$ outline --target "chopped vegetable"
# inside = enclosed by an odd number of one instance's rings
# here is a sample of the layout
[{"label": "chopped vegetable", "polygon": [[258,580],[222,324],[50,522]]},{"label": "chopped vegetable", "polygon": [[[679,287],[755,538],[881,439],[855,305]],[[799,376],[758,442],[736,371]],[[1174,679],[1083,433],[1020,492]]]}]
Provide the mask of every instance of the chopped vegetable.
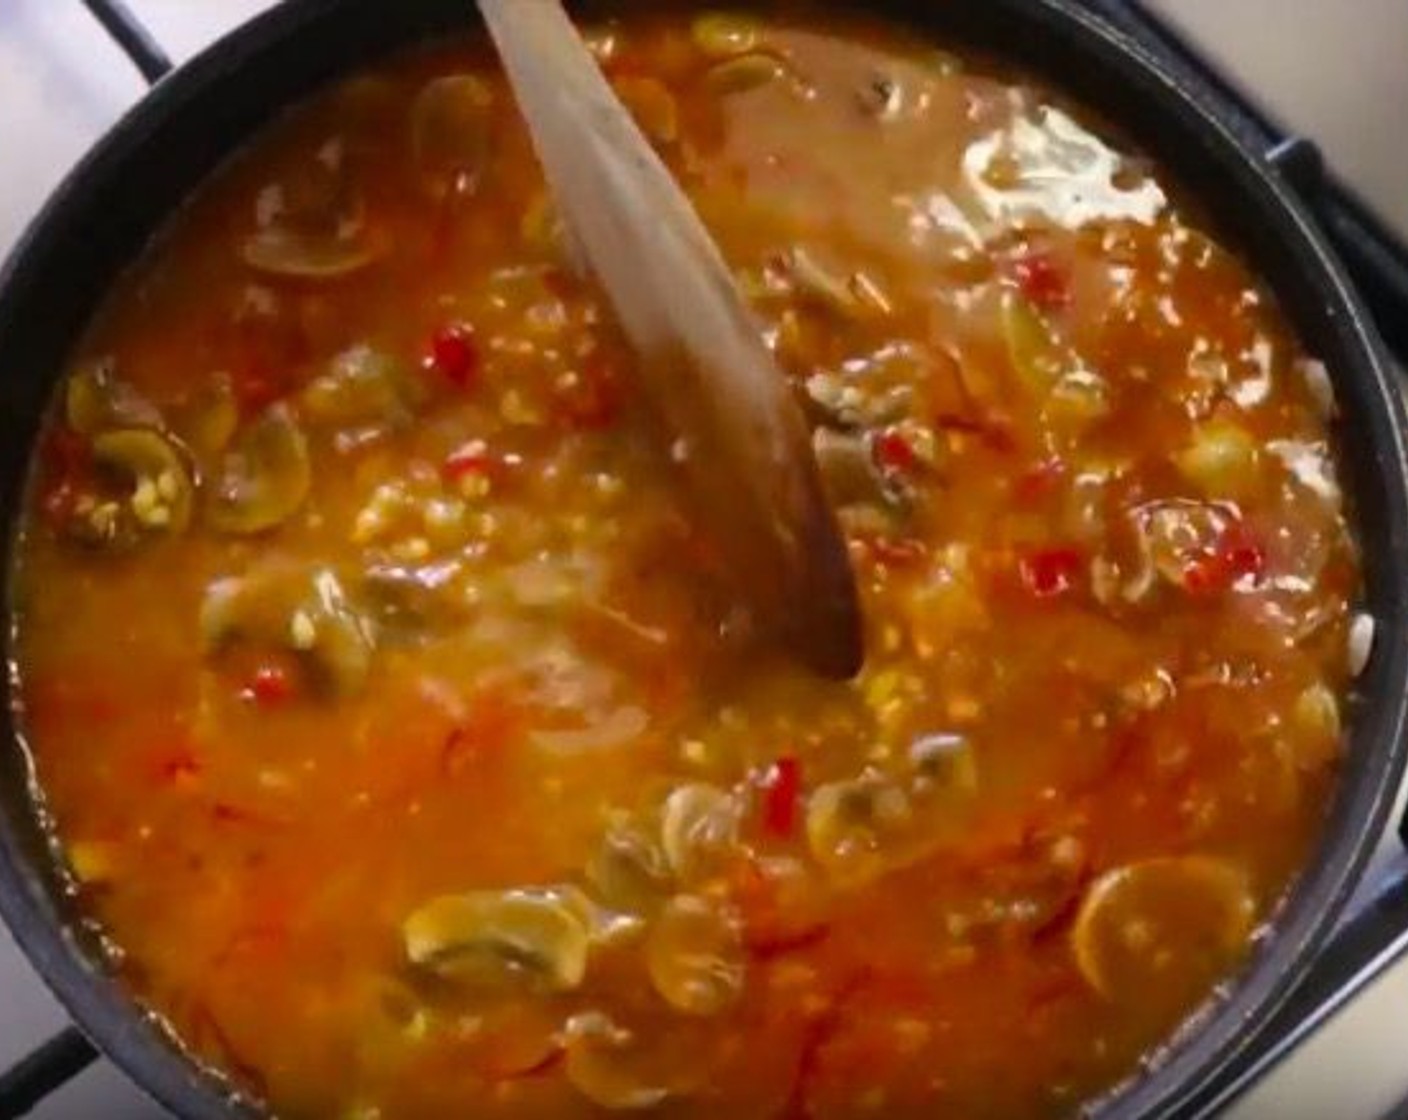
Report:
[{"label": "chopped vegetable", "polygon": [[200,626],[207,655],[216,656],[232,643],[251,642],[300,655],[305,659],[323,687],[334,695],[348,696],[361,690],[370,670],[374,641],[366,621],[349,602],[336,575],[328,569],[287,568],[275,566],[216,581],[208,587],[201,607]]},{"label": "chopped vegetable", "polygon": [[1061,595],[1078,585],[1086,566],[1086,559],[1079,550],[1067,547],[1056,547],[1036,550],[1023,555],[1019,561],[1019,570],[1023,585],[1035,598],[1044,599]]},{"label": "chopped vegetable", "polygon": [[478,379],[480,371],[480,358],[473,331],[466,323],[452,323],[435,332],[430,341],[423,362],[424,367],[455,388],[462,390],[472,388]]},{"label": "chopped vegetable", "polygon": [[247,535],[268,531],[288,520],[302,507],[311,487],[311,463],[306,438],[288,408],[275,405],[239,433],[224,458],[208,497],[206,515],[211,525],[220,532]]},{"label": "chopped vegetable", "polygon": [[366,238],[342,238],[330,239],[324,236],[270,227],[254,235],[243,244],[242,257],[251,268],[273,276],[309,280],[326,280],[337,279],[362,270],[374,262],[380,254],[377,246]]},{"label": "chopped vegetable", "polygon": [[978,782],[977,768],[972,745],[967,736],[949,732],[925,734],[915,739],[909,746],[909,759],[915,773],[914,787],[916,794],[926,794],[931,792],[969,794],[976,790]]},{"label": "chopped vegetable", "polygon": [[132,480],[133,487],[129,500],[130,513],[143,531],[182,533],[189,523],[193,498],[193,484],[184,459],[173,443],[156,432],[144,429],[125,429],[105,432],[95,437],[91,446],[95,463],[123,473]]},{"label": "chopped vegetable", "polygon": [[1030,305],[1042,312],[1050,313],[1062,310],[1069,304],[1071,297],[1068,280],[1065,274],[1049,253],[1038,251],[1028,251],[1016,257],[1010,264],[1011,273],[1022,295]]},{"label": "chopped vegetable", "polygon": [[776,837],[787,838],[794,834],[799,820],[802,775],[800,762],[795,756],[784,755],[773,762],[764,773],[761,780],[762,800],[762,820],[765,831]]},{"label": "chopped vegetable", "polygon": [[672,1097],[690,1092],[701,1078],[688,1054],[688,1036],[676,1027],[667,1032],[642,1032],[622,1027],[603,1012],[589,1011],[572,1016],[566,1024],[566,1080],[596,1106],[613,1111],[638,1111],[654,1109]]},{"label": "chopped vegetable", "polygon": [[718,904],[699,897],[682,895],[672,899],[654,923],[646,947],[646,965],[656,991],[668,1004],[689,1015],[715,1016],[736,1002],[741,995],[745,974],[742,939],[737,919],[719,908]]},{"label": "chopped vegetable", "polygon": [[208,383],[198,387],[174,421],[173,426],[196,457],[203,464],[213,460],[225,450],[237,430],[240,418],[239,403],[228,375],[222,372],[214,375]]},{"label": "chopped vegetable", "polygon": [[884,470],[905,473],[914,471],[920,464],[920,459],[913,446],[903,434],[891,428],[874,436],[871,442],[872,453],[878,465]]},{"label": "chopped vegetable", "polygon": [[580,985],[586,973],[590,933],[574,906],[560,890],[478,891],[438,898],[412,913],[402,926],[407,960],[443,979],[473,987],[489,988],[520,987],[549,991],[570,990]]},{"label": "chopped vegetable", "polygon": [[730,794],[704,783],[693,783],[677,787],[666,800],[661,823],[661,846],[672,870],[685,884],[698,882],[721,870],[736,848],[740,819],[739,805]]},{"label": "chopped vegetable", "polygon": [[97,475],[93,485],[68,494],[60,512],[61,530],[72,538],[111,552],[125,552],[145,540],[184,533],[189,523],[193,501],[193,483],[184,455],[169,438],[150,428],[110,429],[94,437],[89,448]]},{"label": "chopped vegetable", "polygon": [[336,354],[325,371],[305,385],[298,396],[303,414],[311,423],[341,429],[387,429],[407,424],[421,396],[396,359],[382,351],[360,343]]},{"label": "chopped vegetable", "polygon": [[90,437],[110,428],[162,428],[162,414],[134,389],[118,377],[114,361],[107,359],[83,367],[70,376],[65,389],[65,417],[69,427],[74,431]]},{"label": "chopped vegetable", "polygon": [[489,166],[492,135],[492,114],[495,104],[493,92],[484,79],[472,74],[456,74],[434,79],[425,85],[416,98],[411,110],[411,142],[413,157],[427,191],[436,197],[472,194]]},{"label": "chopped vegetable", "polygon": [[1099,994],[1114,1002],[1149,1001],[1171,1002],[1175,1006],[1200,993],[1211,978],[1222,973],[1243,950],[1256,908],[1245,876],[1227,861],[1195,855],[1151,859],[1105,872],[1086,892],[1071,934],[1075,958],[1083,976]]},{"label": "chopped vegetable", "polygon": [[648,913],[658,908],[670,892],[673,876],[663,851],[645,834],[625,826],[609,828],[586,870],[587,879],[605,904],[632,912]]},{"label": "chopped vegetable", "polygon": [[812,792],[807,808],[806,831],[812,855],[838,883],[866,882],[883,872],[889,857],[901,855],[900,838],[911,820],[912,808],[909,796],[899,785],[874,770],[868,770],[854,780],[824,784]]},{"label": "chopped vegetable", "polygon": [[247,691],[253,701],[263,706],[269,707],[281,705],[292,699],[296,692],[296,683],[286,668],[277,664],[261,665],[251,677]]},{"label": "chopped vegetable", "polygon": [[725,96],[740,94],[787,79],[789,73],[784,63],[772,55],[761,53],[743,53],[717,64],[706,73],[706,84],[716,95]]},{"label": "chopped vegetable", "polygon": [[759,44],[763,27],[753,15],[734,12],[707,12],[695,17],[691,25],[692,38],[699,50],[711,58],[727,58],[754,50]]}]

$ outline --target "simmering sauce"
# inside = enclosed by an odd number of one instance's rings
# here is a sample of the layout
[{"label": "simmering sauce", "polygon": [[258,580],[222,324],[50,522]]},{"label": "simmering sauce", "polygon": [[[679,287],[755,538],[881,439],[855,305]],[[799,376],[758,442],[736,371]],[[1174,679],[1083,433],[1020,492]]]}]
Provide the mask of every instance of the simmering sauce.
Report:
[{"label": "simmering sauce", "polygon": [[760,642],[633,389],[632,360],[594,286],[576,274],[519,116],[482,40],[454,41],[395,58],[299,105],[208,182],[116,289],[76,351],[40,447],[19,560],[17,700],[63,857],[126,985],[195,1053],[282,1116],[357,1119],[592,1116],[633,1109],[680,1117],[1065,1116],[1128,1076],[1244,958],[1313,844],[1336,771],[1359,575],[1329,440],[1331,385],[1256,277],[1183,208],[1156,167],[1043,87],[873,23],[672,12],[592,28],[597,58],[715,234],[812,424],[819,463],[845,529],[866,615],[867,664],[851,683],[816,679]]}]

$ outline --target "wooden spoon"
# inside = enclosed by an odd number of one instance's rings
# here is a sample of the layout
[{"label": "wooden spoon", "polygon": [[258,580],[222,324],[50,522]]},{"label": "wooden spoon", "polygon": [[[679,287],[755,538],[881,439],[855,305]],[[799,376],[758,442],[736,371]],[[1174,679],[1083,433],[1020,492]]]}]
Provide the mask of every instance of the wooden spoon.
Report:
[{"label": "wooden spoon", "polygon": [[779,634],[793,653],[819,673],[850,677],[862,663],[859,606],[845,542],[824,495],[805,420],[718,250],[685,196],[601,73],[558,0],[479,0],[479,6],[505,66],[560,213],[586,264],[601,284],[638,355],[638,379],[670,437],[671,458],[683,468],[699,507],[759,623]]}]

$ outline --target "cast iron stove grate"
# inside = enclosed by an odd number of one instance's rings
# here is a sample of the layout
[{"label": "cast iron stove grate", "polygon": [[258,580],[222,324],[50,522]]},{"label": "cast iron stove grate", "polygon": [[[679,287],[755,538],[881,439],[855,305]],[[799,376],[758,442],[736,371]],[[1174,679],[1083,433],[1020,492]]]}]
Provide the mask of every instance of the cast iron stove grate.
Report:
[{"label": "cast iron stove grate", "polygon": [[[1408,368],[1408,251],[1376,216],[1324,166],[1315,144],[1278,127],[1172,29],[1135,0],[1083,0],[1090,7],[1186,77],[1243,140],[1278,166],[1311,206],[1341,256],[1399,365]],[[1220,1110],[1292,1052],[1297,1045],[1344,1006],[1408,947],[1408,860],[1403,860],[1361,891],[1358,903],[1347,912],[1335,937],[1295,993],[1240,1062],[1202,1095],[1197,1114],[1207,1117]],[[99,1054],[76,1027],[69,1027],[45,1042],[0,1076],[0,1120],[22,1116],[98,1059]],[[173,65],[156,40],[121,0],[83,0],[88,9],[148,82],[157,82]],[[1407,1100],[1387,1120],[1408,1120]]]}]

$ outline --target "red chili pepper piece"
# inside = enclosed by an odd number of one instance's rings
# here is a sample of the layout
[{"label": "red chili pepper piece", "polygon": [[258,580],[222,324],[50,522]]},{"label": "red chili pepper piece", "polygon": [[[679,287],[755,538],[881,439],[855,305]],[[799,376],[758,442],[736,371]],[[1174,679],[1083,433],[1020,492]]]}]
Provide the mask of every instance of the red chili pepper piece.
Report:
[{"label": "red chili pepper piece", "polygon": [[907,473],[916,469],[919,464],[919,458],[913,446],[900,432],[891,429],[877,434],[871,440],[871,453],[877,465],[885,470]]},{"label": "red chili pepper piece", "polygon": [[1220,594],[1226,592],[1240,579],[1247,578],[1256,583],[1264,572],[1266,563],[1264,551],[1243,525],[1234,525],[1222,534],[1212,552],[1196,557],[1185,566],[1183,573],[1183,587],[1191,594],[1199,596]]},{"label": "red chili pepper piece", "polygon": [[432,336],[423,361],[424,368],[440,376],[450,384],[461,389],[470,388],[477,381],[480,370],[480,353],[471,327],[461,323],[454,323],[440,329]]},{"label": "red chili pepper piece", "polygon": [[1245,576],[1257,580],[1265,570],[1265,555],[1261,547],[1253,541],[1245,541],[1231,546],[1226,553],[1226,562],[1234,580]]},{"label": "red chili pepper piece", "polygon": [[795,756],[785,755],[775,760],[764,774],[761,784],[763,794],[762,805],[762,818],[765,831],[771,835],[781,838],[787,838],[793,835],[797,826],[802,776],[800,763]]},{"label": "red chili pepper piece", "polygon": [[1078,549],[1065,547],[1039,550],[1024,556],[1019,560],[1019,571],[1024,587],[1037,598],[1050,598],[1067,592],[1074,586],[1084,566],[1084,556]]},{"label": "red chili pepper piece", "polygon": [[264,665],[255,670],[246,688],[246,693],[250,699],[262,706],[275,706],[288,701],[294,696],[296,689],[295,682],[287,669],[280,665]]},{"label": "red chili pepper piece", "polygon": [[1225,590],[1229,582],[1225,568],[1216,554],[1195,557],[1184,567],[1182,579],[1184,589],[1191,594],[1197,596],[1212,595]]},{"label": "red chili pepper piece", "polygon": [[1061,268],[1045,251],[1031,251],[1013,260],[1010,268],[1011,274],[1025,298],[1042,311],[1057,311],[1067,306],[1071,299],[1068,278]]}]

